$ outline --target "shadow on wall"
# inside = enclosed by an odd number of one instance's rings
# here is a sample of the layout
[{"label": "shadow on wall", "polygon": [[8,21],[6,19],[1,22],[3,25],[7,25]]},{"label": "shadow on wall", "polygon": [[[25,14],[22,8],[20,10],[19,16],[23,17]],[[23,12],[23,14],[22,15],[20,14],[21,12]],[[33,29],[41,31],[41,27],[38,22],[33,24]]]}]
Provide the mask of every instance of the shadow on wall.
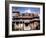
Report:
[{"label": "shadow on wall", "polygon": [[10,38],[21,38],[19,37],[7,37]]}]

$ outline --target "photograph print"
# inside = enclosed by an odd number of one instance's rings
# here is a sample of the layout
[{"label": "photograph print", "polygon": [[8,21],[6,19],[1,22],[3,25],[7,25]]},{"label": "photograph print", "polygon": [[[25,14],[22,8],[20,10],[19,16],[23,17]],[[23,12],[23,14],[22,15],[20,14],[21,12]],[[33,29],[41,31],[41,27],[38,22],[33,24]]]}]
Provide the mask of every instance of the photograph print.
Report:
[{"label": "photograph print", "polygon": [[27,31],[36,30],[40,30],[40,8],[32,7],[12,7],[12,30],[15,31]]},{"label": "photograph print", "polygon": [[32,3],[30,4],[29,2],[25,3],[27,2],[23,3],[9,3],[9,7],[8,12],[9,13],[8,18],[8,36],[28,36],[26,35],[30,36],[39,35],[44,35],[45,31],[44,33],[44,12],[45,14],[44,9],[44,3],[34,3],[36,4]]}]

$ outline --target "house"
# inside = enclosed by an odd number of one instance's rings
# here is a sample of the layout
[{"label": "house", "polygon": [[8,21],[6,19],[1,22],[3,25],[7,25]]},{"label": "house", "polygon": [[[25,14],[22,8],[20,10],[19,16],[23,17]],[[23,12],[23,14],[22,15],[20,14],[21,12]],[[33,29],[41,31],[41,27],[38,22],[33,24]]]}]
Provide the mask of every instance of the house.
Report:
[{"label": "house", "polygon": [[[27,13],[20,14],[20,12],[15,12],[15,15],[13,19],[13,22],[15,22],[14,25],[15,31],[16,29],[21,30],[34,30],[35,29],[36,31],[36,27],[39,27],[40,23],[40,19],[39,14]],[[17,23],[18,21],[18,25]]]}]

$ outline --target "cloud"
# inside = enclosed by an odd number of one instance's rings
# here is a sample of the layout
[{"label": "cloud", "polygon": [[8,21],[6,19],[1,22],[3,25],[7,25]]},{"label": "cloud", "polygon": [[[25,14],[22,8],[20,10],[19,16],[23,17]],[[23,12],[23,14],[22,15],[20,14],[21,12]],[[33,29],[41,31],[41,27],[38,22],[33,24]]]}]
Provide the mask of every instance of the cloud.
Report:
[{"label": "cloud", "polygon": [[30,9],[26,10],[25,9],[24,13],[32,13]]}]

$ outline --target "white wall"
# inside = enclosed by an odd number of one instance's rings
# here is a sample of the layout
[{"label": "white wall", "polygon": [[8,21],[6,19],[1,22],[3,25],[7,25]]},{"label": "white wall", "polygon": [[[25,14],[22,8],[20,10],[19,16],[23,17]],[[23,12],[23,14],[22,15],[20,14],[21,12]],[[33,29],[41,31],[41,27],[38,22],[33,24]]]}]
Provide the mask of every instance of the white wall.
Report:
[{"label": "white wall", "polygon": [[[5,38],[5,0],[0,0],[0,38]],[[45,36],[28,36],[28,37],[18,37],[18,38],[45,38],[46,37],[46,35]],[[27,1],[32,1],[32,2],[45,2],[45,0],[27,0]],[[20,1],[23,1],[23,0]],[[46,13],[45,13],[46,14]],[[46,16],[46,15],[45,15]],[[46,18],[45,18],[46,19]],[[46,21],[46,20],[45,21]],[[46,25],[46,24],[45,24]],[[45,27],[46,27],[46,26]],[[46,29],[46,28],[45,28]]]}]

